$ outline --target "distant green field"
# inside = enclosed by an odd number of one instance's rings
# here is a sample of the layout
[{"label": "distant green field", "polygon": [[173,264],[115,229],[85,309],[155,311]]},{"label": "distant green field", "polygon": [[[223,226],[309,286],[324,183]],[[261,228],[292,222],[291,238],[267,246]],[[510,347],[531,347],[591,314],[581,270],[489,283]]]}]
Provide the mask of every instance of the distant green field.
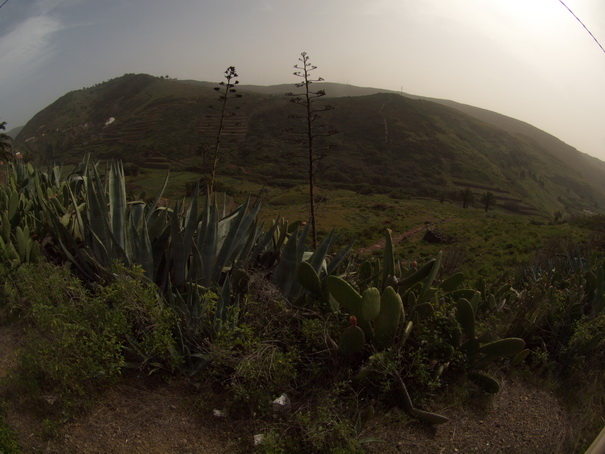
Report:
[{"label": "distant green field", "polygon": [[[434,256],[440,251],[444,251],[449,273],[460,269],[473,279],[481,276],[497,278],[504,273],[511,272],[519,265],[531,262],[541,248],[559,243],[588,241],[592,230],[566,222],[554,224],[553,219],[542,216],[515,215],[496,207],[486,212],[479,202],[465,210],[460,201],[423,198],[396,199],[384,194],[363,195],[347,190],[334,190],[318,188],[317,221],[320,234],[325,235],[334,228],[339,237],[338,243],[342,246],[355,240],[355,251],[382,241],[385,227],[391,229],[396,240],[396,252],[401,259],[421,261]],[[230,204],[242,203],[249,195],[253,201],[260,200],[262,206],[260,218],[267,226],[279,215],[289,221],[305,220],[309,217],[308,206],[308,186],[302,185],[291,188],[267,187],[234,177],[225,177],[218,180],[234,192],[227,197]],[[130,188],[136,188],[135,194],[145,189],[147,198],[152,198],[160,189],[166,175],[164,170],[147,170],[138,176],[130,179]],[[185,183],[199,179],[199,174],[183,171],[171,171],[165,197],[173,201],[185,198]],[[432,229],[447,240],[443,243],[431,243],[423,239],[427,229]]]}]

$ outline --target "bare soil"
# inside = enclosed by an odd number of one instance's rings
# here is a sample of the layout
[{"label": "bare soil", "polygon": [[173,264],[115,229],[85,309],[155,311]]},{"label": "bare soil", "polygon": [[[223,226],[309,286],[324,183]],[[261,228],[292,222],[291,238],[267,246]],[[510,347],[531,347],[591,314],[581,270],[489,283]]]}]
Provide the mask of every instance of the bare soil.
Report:
[{"label": "bare soil", "polygon": [[432,427],[407,418],[398,411],[393,411],[384,417],[374,421],[363,436],[383,440],[369,444],[367,451],[371,453],[389,454],[400,453],[464,453],[539,454],[564,453],[566,440],[570,429],[570,422],[565,410],[551,393],[518,380],[505,380],[499,393],[493,396],[478,392],[460,408],[435,409],[436,412],[448,417],[450,421],[442,425]]},{"label": "bare soil", "polygon": [[[129,376],[103,394],[86,413],[53,431],[54,426],[44,419],[48,409],[32,408],[22,396],[7,395],[4,390],[1,404],[5,411],[8,422],[19,435],[19,441],[25,453],[103,453],[190,454],[244,453],[253,451],[253,424],[249,421],[236,421],[214,415],[214,409],[221,410],[221,396],[193,388],[184,378],[167,382],[148,376]],[[520,379],[503,379],[501,392],[493,397],[478,393],[463,405],[430,409],[451,418],[449,422],[437,427],[432,427],[419,423],[397,409],[375,417],[367,423],[359,439],[379,439],[363,445],[368,453],[392,454],[397,453],[498,453],[517,454],[540,453],[549,454],[566,452],[563,444],[570,430],[570,421],[564,409],[551,393],[528,384]],[[17,353],[21,345],[22,334],[17,327],[0,325],[0,378],[5,377],[16,364]]]},{"label": "bare soil", "polygon": [[[414,236],[424,232],[428,229],[438,224],[434,223],[424,223],[392,237],[393,244],[398,244]],[[386,244],[386,239],[382,237],[379,241],[374,244],[367,247],[358,249],[357,252],[364,255],[371,254],[376,251],[383,250]]]}]

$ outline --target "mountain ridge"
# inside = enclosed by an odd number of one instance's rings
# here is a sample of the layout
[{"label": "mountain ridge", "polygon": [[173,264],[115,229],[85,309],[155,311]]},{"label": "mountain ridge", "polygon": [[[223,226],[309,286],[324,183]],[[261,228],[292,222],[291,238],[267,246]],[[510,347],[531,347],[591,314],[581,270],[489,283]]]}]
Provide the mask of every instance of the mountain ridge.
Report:
[{"label": "mountain ridge", "polygon": [[[499,114],[446,100],[437,100],[386,90],[323,82],[321,86],[328,94],[318,105],[332,104],[336,109],[324,113],[322,120],[331,128],[340,131],[322,169],[320,183],[362,191],[376,191],[437,197],[441,193],[454,194],[462,188],[485,188],[498,195],[500,206],[519,212],[548,214],[559,210],[571,212],[596,210],[605,205],[605,163],[594,163],[572,147],[526,123]],[[217,117],[215,83],[167,79],[141,74],[128,74],[85,89],[69,92],[33,117],[25,126],[15,141],[16,146],[41,161],[61,160],[67,162],[80,159],[85,151],[100,159],[116,158],[142,166],[151,156],[163,156],[166,160],[203,170],[204,151],[214,142]],[[293,184],[304,181],[304,171],[296,166],[301,154],[293,137],[283,132],[292,125],[291,116],[295,107],[282,95],[295,89],[292,84],[268,86],[238,85],[237,89],[244,97],[229,102],[235,116],[229,118],[224,138],[222,172],[276,184]]]}]

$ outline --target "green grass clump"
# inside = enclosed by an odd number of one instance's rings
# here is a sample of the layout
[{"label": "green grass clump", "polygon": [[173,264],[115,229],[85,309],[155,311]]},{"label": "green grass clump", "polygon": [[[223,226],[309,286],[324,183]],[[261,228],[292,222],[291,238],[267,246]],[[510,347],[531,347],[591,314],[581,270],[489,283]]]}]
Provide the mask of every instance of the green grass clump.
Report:
[{"label": "green grass clump", "polygon": [[115,280],[99,287],[96,292],[90,290],[66,268],[42,262],[20,266],[14,272],[4,288],[10,308],[26,321],[26,342],[22,353],[18,375],[19,380],[34,396],[51,395],[68,414],[84,405],[101,390],[114,383],[120,376],[124,367],[130,364],[142,369],[174,368],[180,359],[175,354],[173,334],[176,322],[175,314],[163,304],[155,288],[141,280],[141,269],[127,270],[119,265],[115,267]]},{"label": "green grass clump", "polygon": [[0,453],[7,454],[18,454],[22,452],[17,440],[17,435],[13,429],[9,426],[2,412],[0,412]]},{"label": "green grass clump", "polygon": [[114,382],[124,365],[123,340],[128,331],[127,320],[124,313],[106,304],[103,299],[95,297],[65,268],[60,268],[44,263],[27,265],[17,269],[12,282],[14,297],[28,322],[27,339],[21,358],[20,376],[37,394],[52,394],[67,408],[78,406],[97,390]]}]

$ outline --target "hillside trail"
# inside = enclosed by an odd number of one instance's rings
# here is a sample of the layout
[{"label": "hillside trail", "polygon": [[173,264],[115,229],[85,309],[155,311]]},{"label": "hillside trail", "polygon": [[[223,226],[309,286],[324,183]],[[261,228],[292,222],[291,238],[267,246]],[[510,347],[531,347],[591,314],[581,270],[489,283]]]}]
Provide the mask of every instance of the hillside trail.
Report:
[{"label": "hillside trail", "polygon": [[[426,222],[420,225],[411,228],[400,234],[396,234],[392,236],[393,244],[398,244],[428,229],[430,229],[446,221],[446,220],[438,222]],[[386,238],[381,238],[378,242],[364,248],[357,249],[357,253],[364,255],[372,254],[376,251],[384,249],[386,242]]]}]

